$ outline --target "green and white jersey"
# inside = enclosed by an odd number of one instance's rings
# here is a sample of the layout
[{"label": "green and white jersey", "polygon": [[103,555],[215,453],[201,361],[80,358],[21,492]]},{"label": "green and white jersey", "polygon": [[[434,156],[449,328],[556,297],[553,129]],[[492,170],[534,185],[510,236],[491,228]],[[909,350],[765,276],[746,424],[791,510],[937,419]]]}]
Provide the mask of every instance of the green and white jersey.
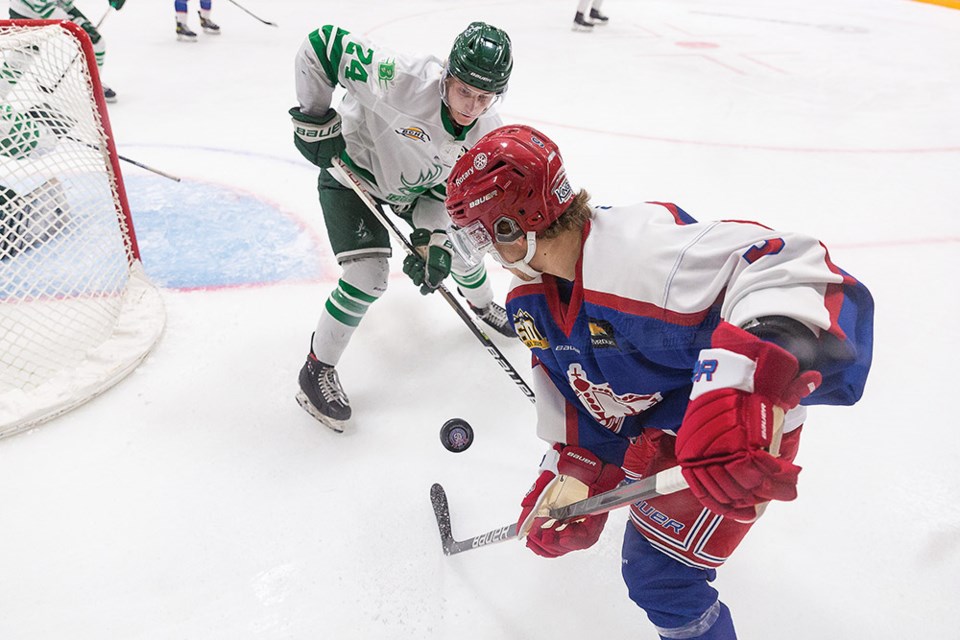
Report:
[{"label": "green and white jersey", "polygon": [[74,4],[73,0],[10,0],[10,7],[11,18],[15,15],[33,19],[50,19],[52,20],[69,19],[73,16],[69,13],[73,8]]},{"label": "green and white jersey", "polygon": [[296,57],[296,89],[301,111],[321,117],[331,105],[336,85],[344,87],[346,93],[336,109],[341,115],[348,164],[368,182],[372,194],[389,203],[404,206],[424,195],[441,203],[446,194],[446,181],[456,160],[482,136],[502,124],[499,116],[489,111],[460,132],[450,117],[439,91],[444,62],[433,56],[415,57],[398,54],[378,47],[368,40],[332,25],[326,25],[308,35]]}]

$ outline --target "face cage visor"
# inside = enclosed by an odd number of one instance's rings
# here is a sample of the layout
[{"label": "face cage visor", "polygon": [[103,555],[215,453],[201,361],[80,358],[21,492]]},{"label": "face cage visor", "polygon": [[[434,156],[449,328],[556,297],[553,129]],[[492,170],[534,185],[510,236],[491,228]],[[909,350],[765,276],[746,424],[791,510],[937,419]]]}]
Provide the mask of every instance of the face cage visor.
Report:
[{"label": "face cage visor", "polygon": [[497,243],[510,243],[525,235],[527,240],[527,251],[524,257],[514,262],[506,261],[494,247],[494,241],[479,219],[462,228],[452,225],[448,230],[448,236],[458,256],[470,267],[480,264],[485,254],[490,253],[497,262],[508,269],[516,269],[530,276],[538,276],[542,274],[528,265],[536,252],[536,232],[530,231],[525,233],[514,220],[505,216],[498,219],[494,226]]}]

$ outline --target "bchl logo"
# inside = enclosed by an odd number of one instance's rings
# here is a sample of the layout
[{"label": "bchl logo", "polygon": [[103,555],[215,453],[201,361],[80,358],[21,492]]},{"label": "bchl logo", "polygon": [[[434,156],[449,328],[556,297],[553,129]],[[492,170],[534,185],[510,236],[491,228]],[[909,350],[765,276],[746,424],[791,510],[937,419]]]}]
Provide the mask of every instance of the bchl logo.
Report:
[{"label": "bchl logo", "polygon": [[426,143],[430,141],[431,137],[419,127],[405,127],[395,130],[395,133],[411,139]]}]

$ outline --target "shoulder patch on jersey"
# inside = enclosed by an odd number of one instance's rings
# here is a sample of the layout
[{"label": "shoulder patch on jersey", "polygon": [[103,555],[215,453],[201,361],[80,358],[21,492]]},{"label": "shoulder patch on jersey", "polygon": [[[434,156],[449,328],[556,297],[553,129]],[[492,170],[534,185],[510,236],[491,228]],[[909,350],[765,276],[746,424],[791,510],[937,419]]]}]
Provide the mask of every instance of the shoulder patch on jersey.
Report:
[{"label": "shoulder patch on jersey", "polygon": [[608,321],[591,318],[589,320],[589,328],[591,336],[591,345],[595,348],[601,349],[604,348],[612,348],[617,349],[618,347],[613,326]]},{"label": "shoulder patch on jersey", "polygon": [[546,349],[550,348],[550,344],[548,340],[544,338],[537,328],[534,319],[531,314],[522,309],[518,309],[513,316],[516,333],[527,348],[532,349]]},{"label": "shoulder patch on jersey", "polygon": [[385,86],[395,78],[396,72],[396,67],[395,60],[391,59],[380,61],[378,68],[378,80],[381,85]]}]

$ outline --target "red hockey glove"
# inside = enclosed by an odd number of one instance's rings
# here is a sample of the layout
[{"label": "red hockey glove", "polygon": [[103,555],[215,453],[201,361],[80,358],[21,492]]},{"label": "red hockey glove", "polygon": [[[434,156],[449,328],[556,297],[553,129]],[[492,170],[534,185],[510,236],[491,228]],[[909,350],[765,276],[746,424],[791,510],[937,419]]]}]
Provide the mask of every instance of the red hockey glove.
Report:
[{"label": "red hockey glove", "polygon": [[693,378],[694,383],[690,401],[676,439],[676,452],[683,474],[695,496],[711,511],[743,521],[751,521],[757,518],[756,505],[771,500],[792,500],[797,496],[796,487],[800,467],[771,455],[770,449],[775,440],[775,421],[782,421],[782,413],[793,408],[821,383],[821,375],[813,371],[799,372],[798,359],[783,349],[725,322],[719,325],[712,336],[712,348],[702,350]]},{"label": "red hockey glove", "polygon": [[575,550],[585,549],[596,543],[606,522],[608,513],[590,516],[571,522],[559,523],[548,516],[550,509],[570,504],[616,487],[624,478],[623,471],[615,465],[604,463],[588,450],[579,447],[556,444],[547,454],[541,466],[541,474],[521,503],[522,510],[518,522],[518,537],[526,536],[526,546],[542,557],[554,558]]}]

